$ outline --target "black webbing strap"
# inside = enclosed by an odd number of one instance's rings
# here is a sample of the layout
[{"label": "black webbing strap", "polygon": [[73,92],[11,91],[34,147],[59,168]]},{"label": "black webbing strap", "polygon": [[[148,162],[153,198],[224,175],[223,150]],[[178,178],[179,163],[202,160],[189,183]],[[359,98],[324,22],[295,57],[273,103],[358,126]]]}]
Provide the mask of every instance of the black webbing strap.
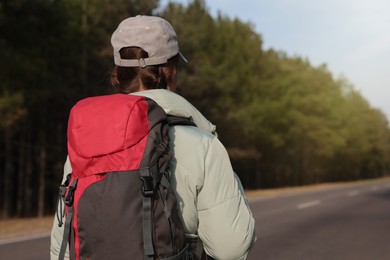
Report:
[{"label": "black webbing strap", "polygon": [[63,226],[63,219],[65,215],[64,207],[63,202],[64,204],[64,198],[66,194],[66,192],[68,188],[71,176],[71,174],[68,174],[64,183],[60,185],[59,190],[59,192],[57,204],[56,216],[58,221],[58,226],[61,227]]},{"label": "black webbing strap", "polygon": [[140,178],[143,182],[143,186],[142,190],[143,194],[143,229],[144,259],[154,259],[154,251],[152,235],[152,202],[154,191],[153,179],[148,168],[140,168]]},{"label": "black webbing strap", "polygon": [[191,118],[182,117],[169,115],[167,117],[168,125],[171,126],[180,125],[195,126],[196,128],[196,124],[191,120]]},{"label": "black webbing strap", "polygon": [[63,260],[65,256],[65,253],[67,248],[70,231],[72,225],[73,213],[73,207],[70,207],[68,210],[68,214],[66,218],[64,230],[62,242],[60,251],[59,256],[59,260]]},{"label": "black webbing strap", "polygon": [[189,252],[189,248],[188,243],[181,251],[181,252],[176,255],[166,258],[162,259],[165,260],[192,260],[191,257],[190,253]]},{"label": "black webbing strap", "polygon": [[[169,171],[162,175],[162,176],[160,184],[165,188],[163,196],[164,212],[168,220],[170,221],[171,227],[172,230],[176,230],[176,226],[174,221],[171,221],[171,217],[172,213],[171,211],[171,207],[168,206],[168,196],[170,189],[171,191],[171,186],[169,178]],[[175,241],[175,232],[172,232],[172,240]],[[175,246],[175,243],[173,243],[173,246]]]},{"label": "black webbing strap", "polygon": [[171,213],[168,207],[167,206],[167,202],[168,196],[170,189],[170,182],[165,174],[163,174],[161,180],[160,184],[164,187],[165,187],[164,191],[163,196],[164,211],[168,219],[170,218],[171,214]]},{"label": "black webbing strap", "polygon": [[165,173],[161,173],[161,177],[160,184],[164,186],[166,189],[170,189],[170,174],[169,170]]},{"label": "black webbing strap", "polygon": [[70,186],[69,186],[67,195],[64,202],[68,207],[68,213],[66,218],[63,236],[61,247],[59,255],[59,260],[63,260],[65,258],[65,254],[67,247],[69,237],[70,235],[70,244],[69,249],[70,259],[72,260],[75,258],[74,241],[74,232],[72,227],[74,210],[73,209],[73,204],[74,192],[77,186],[77,179],[75,179]]},{"label": "black webbing strap", "polygon": [[204,251],[203,244],[203,243],[199,237],[198,236],[197,243],[195,253],[199,258],[201,260],[201,259],[205,259],[206,258],[207,260],[207,257]]},{"label": "black webbing strap", "polygon": [[[70,233],[70,239],[69,252],[69,256],[70,260],[74,260],[76,259],[75,248],[75,233],[73,228],[71,228]],[[71,207],[72,213],[72,220],[73,218],[73,206]],[[72,222],[73,224],[73,221]]]},{"label": "black webbing strap", "polygon": [[145,259],[154,259],[154,252],[152,236],[152,213],[151,215],[152,209],[151,211],[152,205],[152,199],[153,198],[144,196],[143,199],[143,235],[144,247]]},{"label": "black webbing strap", "polygon": [[210,260],[214,259],[207,255],[204,249],[202,240],[198,237],[187,237],[186,240],[187,243],[190,247],[190,251],[192,256],[192,260]]}]

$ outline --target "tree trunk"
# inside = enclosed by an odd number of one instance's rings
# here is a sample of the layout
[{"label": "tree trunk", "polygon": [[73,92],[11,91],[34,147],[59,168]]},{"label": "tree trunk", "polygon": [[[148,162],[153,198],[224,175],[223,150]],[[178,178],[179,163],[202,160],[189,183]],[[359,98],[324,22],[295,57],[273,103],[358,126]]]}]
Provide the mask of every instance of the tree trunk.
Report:
[{"label": "tree trunk", "polygon": [[25,173],[24,184],[23,188],[25,193],[24,200],[24,212],[23,216],[32,216],[32,207],[34,203],[33,198],[33,189],[32,185],[33,173],[33,158],[36,156],[33,156],[34,151],[33,148],[31,134],[32,129],[30,123],[29,125],[26,129],[27,134],[26,143],[26,156]]},{"label": "tree trunk", "polygon": [[1,216],[2,218],[6,218],[10,217],[10,209],[12,198],[12,176],[13,172],[12,161],[12,149],[11,144],[12,146],[11,132],[9,127],[4,128],[4,143],[5,147],[4,151],[5,153],[4,180],[4,184],[3,182],[4,187],[2,196],[3,202],[3,207],[1,212]]},{"label": "tree trunk", "polygon": [[38,217],[40,217],[44,216],[45,208],[45,187],[46,183],[45,179],[46,175],[46,145],[46,139],[45,135],[44,130],[45,129],[41,128],[40,133],[39,157],[39,181],[38,186],[39,184],[38,195]]},{"label": "tree trunk", "polygon": [[24,195],[25,171],[26,165],[26,155],[25,132],[22,130],[20,137],[19,153],[18,162],[18,176],[17,183],[18,191],[17,189],[16,213],[18,217],[23,217],[24,199],[23,201]]},{"label": "tree trunk", "polygon": [[81,24],[81,28],[83,33],[82,38],[83,36],[82,49],[82,55],[80,60],[81,62],[81,81],[84,92],[83,94],[86,95],[88,94],[88,45],[87,41],[88,33],[88,17],[87,8],[88,10],[87,0],[81,0],[82,2],[82,11]]}]

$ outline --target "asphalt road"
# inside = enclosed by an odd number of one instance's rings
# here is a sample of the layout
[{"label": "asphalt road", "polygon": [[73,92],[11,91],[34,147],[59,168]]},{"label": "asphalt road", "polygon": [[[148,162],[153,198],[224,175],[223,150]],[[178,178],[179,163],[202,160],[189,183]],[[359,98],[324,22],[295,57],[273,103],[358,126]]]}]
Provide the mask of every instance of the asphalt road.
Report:
[{"label": "asphalt road", "polygon": [[[251,207],[256,220],[256,229],[258,241],[247,259],[251,260],[259,259],[284,260],[320,260],[324,259],[341,260],[390,260],[390,180],[386,179],[380,182],[364,184],[351,185],[321,190],[287,194],[251,200]],[[49,259],[49,238],[44,235],[11,241],[0,241],[0,260],[44,260]]]},{"label": "asphalt road", "polygon": [[330,259],[335,260],[390,260],[390,183],[388,179],[381,182],[339,187],[320,191],[316,191],[265,198],[251,201],[252,210],[256,220],[256,229],[258,240],[248,259],[253,260],[258,259],[287,260],[303,260],[307,259],[314,260]]},{"label": "asphalt road", "polygon": [[31,236],[13,240],[6,240],[0,241],[0,259],[3,260],[47,260],[50,258],[49,253],[50,240],[48,234],[42,234],[44,235]]}]

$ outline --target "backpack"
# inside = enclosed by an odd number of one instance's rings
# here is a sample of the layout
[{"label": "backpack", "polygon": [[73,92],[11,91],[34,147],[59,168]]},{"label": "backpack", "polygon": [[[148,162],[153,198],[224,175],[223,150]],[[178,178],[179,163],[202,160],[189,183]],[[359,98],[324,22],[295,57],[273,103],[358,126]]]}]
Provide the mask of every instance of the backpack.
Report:
[{"label": "backpack", "polygon": [[110,95],[87,98],[80,101],[71,109],[68,125],[68,153],[72,168],[72,172],[60,189],[60,198],[65,204],[65,212],[56,213],[59,218],[59,226],[63,225],[62,218],[65,217],[64,234],[59,258],[63,260],[68,244],[70,259],[82,260],[97,259],[165,259],[170,260],[193,259],[184,235],[184,227],[180,217],[175,196],[171,189],[169,163],[172,157],[168,142],[169,121],[172,125],[179,124],[195,125],[187,120],[175,119],[169,120],[163,109],[151,99],[139,96],[123,94]]}]

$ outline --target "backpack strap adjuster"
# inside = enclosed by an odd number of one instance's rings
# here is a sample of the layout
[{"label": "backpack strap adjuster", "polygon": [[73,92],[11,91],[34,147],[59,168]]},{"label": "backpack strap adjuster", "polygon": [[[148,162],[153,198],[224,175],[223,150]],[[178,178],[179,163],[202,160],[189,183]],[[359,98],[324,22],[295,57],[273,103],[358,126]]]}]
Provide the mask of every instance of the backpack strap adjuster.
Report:
[{"label": "backpack strap adjuster", "polygon": [[140,176],[139,178],[142,180],[143,184],[142,188],[142,192],[145,197],[152,197],[154,193],[154,185],[153,178],[150,176]]}]

